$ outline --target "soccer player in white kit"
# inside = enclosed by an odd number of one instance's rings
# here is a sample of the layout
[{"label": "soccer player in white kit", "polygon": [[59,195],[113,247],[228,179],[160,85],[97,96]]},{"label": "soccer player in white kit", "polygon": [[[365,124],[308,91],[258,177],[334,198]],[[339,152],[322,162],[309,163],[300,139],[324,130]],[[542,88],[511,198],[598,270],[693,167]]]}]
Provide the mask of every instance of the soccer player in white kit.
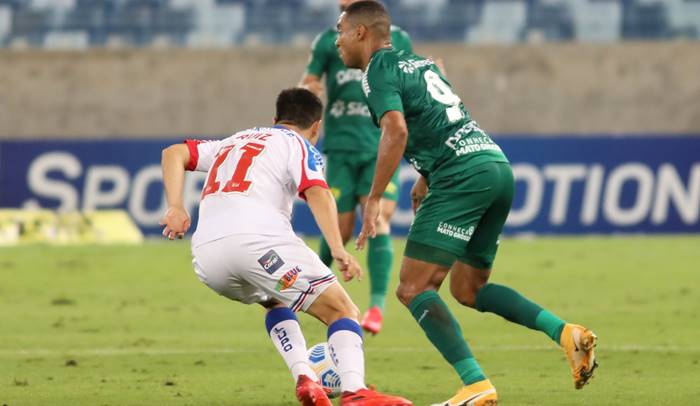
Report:
[{"label": "soccer player in white kit", "polygon": [[223,140],[213,141],[188,140],[164,149],[162,157],[163,176],[168,208],[161,222],[164,227],[163,234],[170,239],[184,236],[191,221],[183,205],[183,183],[185,170],[208,171],[199,209],[199,221],[192,239],[193,266],[199,279],[220,295],[246,304],[259,303],[267,309],[265,324],[270,338],[288,366],[296,382],[296,395],[302,405],[333,406],[308,362],[306,342],[294,312],[301,310],[317,318],[328,326],[328,345],[341,380],[341,406],[397,406],[412,405],[409,400],[372,391],[365,386],[362,332],[358,323],[359,311],[333,274],[293,231],[290,220],[294,200],[297,195],[306,200],[346,282],[363,274],[357,262],[344,248],[339,231],[335,201],[324,179],[322,155],[311,145],[318,139],[322,113],[322,102],[308,90],[295,88],[282,91],[277,97],[274,127],[258,127],[239,132]]}]

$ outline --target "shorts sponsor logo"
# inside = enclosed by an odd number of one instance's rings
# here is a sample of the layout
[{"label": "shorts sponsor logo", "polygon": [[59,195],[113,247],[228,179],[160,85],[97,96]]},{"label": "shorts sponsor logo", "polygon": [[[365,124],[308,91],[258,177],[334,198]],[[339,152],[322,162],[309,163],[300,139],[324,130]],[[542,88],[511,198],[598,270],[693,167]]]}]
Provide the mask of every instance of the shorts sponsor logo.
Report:
[{"label": "shorts sponsor logo", "polygon": [[471,226],[467,229],[449,224],[448,223],[440,222],[436,230],[439,233],[443,234],[447,236],[468,242],[471,238],[473,234],[474,230],[474,226]]},{"label": "shorts sponsor logo", "polygon": [[268,252],[258,259],[259,263],[267,273],[272,274],[280,268],[285,263],[281,258],[275,251],[271,249]]},{"label": "shorts sponsor logo", "polygon": [[296,266],[295,267],[286,272],[279,280],[275,288],[275,290],[279,292],[289,288],[295,283],[299,276],[302,271],[300,267]]}]

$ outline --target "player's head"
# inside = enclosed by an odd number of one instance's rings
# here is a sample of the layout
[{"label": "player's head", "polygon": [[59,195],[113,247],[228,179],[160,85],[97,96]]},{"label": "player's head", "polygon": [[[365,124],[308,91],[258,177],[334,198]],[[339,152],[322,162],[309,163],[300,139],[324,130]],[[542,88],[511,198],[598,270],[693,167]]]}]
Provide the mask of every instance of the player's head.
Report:
[{"label": "player's head", "polygon": [[276,111],[274,119],[274,124],[290,125],[295,127],[300,130],[301,134],[314,143],[320,131],[320,125],[323,112],[323,106],[321,100],[309,90],[299,87],[282,90],[279,94],[276,101]]},{"label": "player's head", "polygon": [[372,54],[376,49],[390,44],[390,32],[391,20],[389,14],[382,4],[372,0],[356,1],[349,5],[340,16],[337,24],[338,36],[336,42],[341,57],[346,66],[352,68],[364,68]]},{"label": "player's head", "polygon": [[342,12],[346,10],[348,6],[352,5],[351,4],[362,0],[340,0],[338,1],[340,10]]}]

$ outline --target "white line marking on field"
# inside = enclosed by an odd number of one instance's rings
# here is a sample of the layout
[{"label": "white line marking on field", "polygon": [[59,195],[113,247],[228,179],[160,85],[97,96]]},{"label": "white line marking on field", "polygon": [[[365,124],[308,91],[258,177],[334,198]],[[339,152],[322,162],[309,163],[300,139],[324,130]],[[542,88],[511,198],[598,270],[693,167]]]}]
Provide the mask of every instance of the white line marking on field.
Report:
[{"label": "white line marking on field", "polygon": [[[211,354],[259,353],[270,352],[270,348],[252,348],[248,347],[236,348],[219,348],[209,349],[203,348],[199,349],[193,348],[109,348],[47,349],[38,348],[32,349],[0,349],[0,357],[81,356],[117,356],[140,355],[178,355]],[[624,345],[599,346],[598,350],[603,353],[608,352],[640,352],[663,353],[693,353],[700,352],[700,347],[662,346],[633,345]],[[530,345],[496,345],[494,346],[471,346],[475,352],[511,352],[534,351],[559,351],[555,345],[542,345],[538,346]],[[366,352],[387,352],[391,353],[422,352],[436,351],[431,347],[426,345],[425,347],[412,347],[366,348]]]}]

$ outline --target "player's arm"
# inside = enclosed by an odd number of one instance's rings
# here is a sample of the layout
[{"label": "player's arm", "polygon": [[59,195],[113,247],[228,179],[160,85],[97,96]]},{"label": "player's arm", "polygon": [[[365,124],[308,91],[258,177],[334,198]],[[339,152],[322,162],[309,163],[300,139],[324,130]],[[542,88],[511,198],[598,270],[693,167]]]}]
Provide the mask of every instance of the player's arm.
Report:
[{"label": "player's arm", "polygon": [[374,238],[376,234],[376,226],[380,213],[380,200],[393,175],[397,170],[406,147],[408,136],[408,132],[403,112],[393,110],[385,113],[380,120],[381,136],[378,149],[375,173],[372,185],[365,208],[362,230],[358,236],[357,247],[362,249],[368,237]]},{"label": "player's arm", "polygon": [[345,250],[339,229],[336,202],[331,192],[327,187],[317,186],[311,186],[303,192],[308,205],[323,236],[328,244],[334,259],[338,262],[345,281],[350,281],[354,276],[361,280],[362,271],[354,258]]},{"label": "player's arm", "polygon": [[301,79],[299,86],[308,89],[321,99],[325,90],[321,80],[327,68],[328,59],[327,48],[327,40],[326,35],[323,33],[317,36],[313,42],[311,48],[311,55],[305,72]]},{"label": "player's arm", "polygon": [[408,132],[404,116],[402,112],[398,111],[387,111],[380,120],[381,136],[378,149],[375,175],[368,199],[379,201],[397,169],[399,165],[407,144]]},{"label": "player's arm", "polygon": [[299,86],[308,89],[318,97],[322,99],[324,91],[324,87],[321,80],[321,77],[314,74],[309,73],[305,73],[300,81]]},{"label": "player's arm", "polygon": [[185,172],[190,160],[190,152],[187,144],[175,144],[163,149],[161,163],[163,174],[163,181],[168,208],[160,222],[160,224],[164,226],[163,235],[172,240],[176,238],[182,238],[189,227],[191,223],[190,217],[184,207],[183,200],[183,195]]}]

